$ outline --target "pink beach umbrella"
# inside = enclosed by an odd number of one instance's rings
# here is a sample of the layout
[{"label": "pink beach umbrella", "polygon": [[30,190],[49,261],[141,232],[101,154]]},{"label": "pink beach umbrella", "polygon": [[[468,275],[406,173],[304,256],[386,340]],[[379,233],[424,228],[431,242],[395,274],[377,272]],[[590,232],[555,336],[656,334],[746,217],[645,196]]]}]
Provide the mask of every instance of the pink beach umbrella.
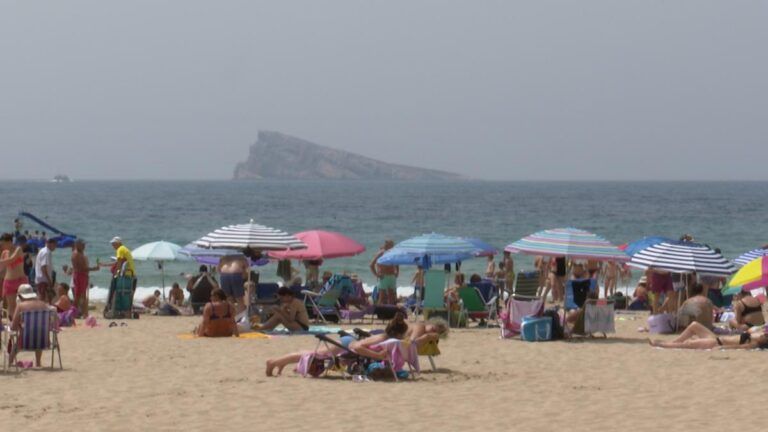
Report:
[{"label": "pink beach umbrella", "polygon": [[294,234],[295,237],[307,245],[306,249],[282,251],[273,251],[268,253],[271,258],[280,259],[315,260],[353,256],[361,253],[366,250],[365,246],[346,236],[336,232],[317,230],[311,230]]}]

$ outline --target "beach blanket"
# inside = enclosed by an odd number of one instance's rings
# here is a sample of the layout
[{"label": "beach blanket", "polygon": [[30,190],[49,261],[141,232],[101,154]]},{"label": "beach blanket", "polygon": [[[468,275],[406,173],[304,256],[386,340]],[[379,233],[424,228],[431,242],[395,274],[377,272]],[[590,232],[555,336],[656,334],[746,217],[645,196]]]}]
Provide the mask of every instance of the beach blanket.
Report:
[{"label": "beach blanket", "polygon": [[309,330],[305,331],[291,331],[281,326],[271,331],[267,332],[263,332],[262,334],[273,335],[305,335],[328,334],[334,334],[339,332],[342,329],[338,327],[316,326],[310,326]]},{"label": "beach blanket", "polygon": [[[258,332],[250,332],[248,333],[241,333],[238,339],[269,339],[273,336]],[[177,334],[177,338],[183,340],[191,340],[196,339],[201,337],[191,333],[185,333],[181,334]],[[213,339],[219,339],[218,337]]]}]

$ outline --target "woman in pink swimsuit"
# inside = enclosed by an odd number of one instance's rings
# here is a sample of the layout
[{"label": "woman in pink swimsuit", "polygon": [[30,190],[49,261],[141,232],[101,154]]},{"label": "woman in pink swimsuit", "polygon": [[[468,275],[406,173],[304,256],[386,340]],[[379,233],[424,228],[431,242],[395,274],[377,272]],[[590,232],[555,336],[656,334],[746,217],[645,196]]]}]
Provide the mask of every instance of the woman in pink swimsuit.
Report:
[{"label": "woman in pink swimsuit", "polygon": [[19,286],[28,283],[28,280],[24,273],[24,254],[21,248],[13,244],[13,236],[9,233],[5,233],[0,236],[0,249],[2,252],[0,255],[0,267],[5,269],[5,276],[2,285],[3,304],[7,307],[9,316],[13,316],[16,306],[16,297]]}]

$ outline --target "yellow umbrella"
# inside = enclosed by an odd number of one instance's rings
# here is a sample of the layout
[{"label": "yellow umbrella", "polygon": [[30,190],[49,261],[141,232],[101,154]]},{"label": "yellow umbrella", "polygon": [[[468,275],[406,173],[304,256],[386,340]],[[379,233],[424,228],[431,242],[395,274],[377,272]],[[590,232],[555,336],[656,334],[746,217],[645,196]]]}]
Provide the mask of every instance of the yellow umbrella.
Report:
[{"label": "yellow umbrella", "polygon": [[764,287],[768,287],[768,257],[760,257],[748,263],[737,272],[730,281],[728,285],[731,287],[741,287],[746,290]]}]

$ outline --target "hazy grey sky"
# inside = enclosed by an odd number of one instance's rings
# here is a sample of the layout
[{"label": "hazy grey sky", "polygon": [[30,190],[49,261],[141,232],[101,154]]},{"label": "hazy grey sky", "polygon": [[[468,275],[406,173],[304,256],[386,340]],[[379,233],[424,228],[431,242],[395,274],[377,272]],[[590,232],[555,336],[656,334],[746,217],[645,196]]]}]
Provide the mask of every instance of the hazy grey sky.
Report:
[{"label": "hazy grey sky", "polygon": [[47,178],[60,171],[77,178],[230,178],[235,162],[244,159],[259,129],[280,131],[323,144],[390,161],[443,169],[488,179],[768,179],[768,1],[684,1],[445,1],[199,1],[195,0],[67,1],[0,0],[0,178]]}]

